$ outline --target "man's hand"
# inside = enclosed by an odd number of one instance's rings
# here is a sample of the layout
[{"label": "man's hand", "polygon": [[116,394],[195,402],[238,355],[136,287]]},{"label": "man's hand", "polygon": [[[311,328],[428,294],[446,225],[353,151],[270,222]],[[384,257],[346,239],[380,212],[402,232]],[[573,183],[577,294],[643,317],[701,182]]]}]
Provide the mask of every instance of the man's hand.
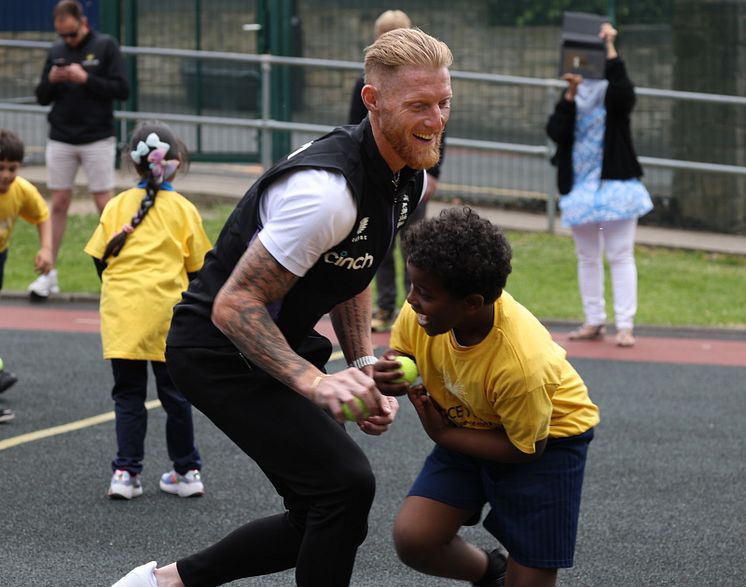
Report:
[{"label": "man's hand", "polygon": [[[319,406],[326,409],[341,423],[347,421],[341,406],[346,405],[359,421],[367,418],[380,417],[393,420],[391,405],[387,399],[378,392],[374,380],[358,369],[354,368],[349,368],[343,371],[329,375],[320,376],[318,381],[311,385],[309,399]],[[365,405],[365,410],[357,403],[356,398],[360,399]]]},{"label": "man's hand", "polygon": [[564,96],[567,101],[574,102],[577,91],[578,86],[583,80],[582,75],[578,74],[569,73],[565,73],[562,77],[564,81],[568,82],[568,88],[565,93]]},{"label": "man's hand", "polygon": [[49,72],[48,78],[51,83],[56,84],[63,83],[68,81],[68,66],[63,66],[53,65]]},{"label": "man's hand", "polygon": [[78,63],[73,63],[68,65],[66,69],[68,70],[67,74],[69,82],[77,84],[82,85],[86,83],[88,78],[88,74],[84,68]]}]

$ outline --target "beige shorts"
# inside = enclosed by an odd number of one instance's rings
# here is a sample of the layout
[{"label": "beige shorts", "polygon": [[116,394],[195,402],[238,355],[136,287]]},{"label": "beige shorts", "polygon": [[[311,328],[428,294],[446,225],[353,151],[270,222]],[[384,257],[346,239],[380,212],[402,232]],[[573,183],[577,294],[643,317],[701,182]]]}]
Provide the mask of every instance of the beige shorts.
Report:
[{"label": "beige shorts", "polygon": [[63,190],[73,188],[76,174],[79,166],[83,166],[88,182],[88,187],[91,193],[105,192],[112,190],[114,186],[114,169],[116,146],[114,136],[94,142],[80,145],[74,145],[49,139],[46,148],[46,161],[48,180],[48,188],[52,190]]}]

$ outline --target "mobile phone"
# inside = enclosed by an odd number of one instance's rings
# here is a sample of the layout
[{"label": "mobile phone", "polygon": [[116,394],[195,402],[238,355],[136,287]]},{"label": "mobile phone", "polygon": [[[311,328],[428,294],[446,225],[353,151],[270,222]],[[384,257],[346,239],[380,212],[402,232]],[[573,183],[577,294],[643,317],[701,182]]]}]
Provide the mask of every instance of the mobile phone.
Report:
[{"label": "mobile phone", "polygon": [[53,63],[54,65],[60,67],[64,67],[68,65],[64,57],[54,58]]}]

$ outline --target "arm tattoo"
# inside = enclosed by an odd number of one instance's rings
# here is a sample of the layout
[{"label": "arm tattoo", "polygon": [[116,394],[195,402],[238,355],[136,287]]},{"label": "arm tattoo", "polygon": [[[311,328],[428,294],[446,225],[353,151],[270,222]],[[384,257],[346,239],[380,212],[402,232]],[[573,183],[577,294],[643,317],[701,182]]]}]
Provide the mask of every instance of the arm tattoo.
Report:
[{"label": "arm tattoo", "polygon": [[315,368],[292,350],[267,310],[267,306],[283,297],[299,279],[279,264],[256,238],[241,258],[216,298],[214,313],[216,324],[250,361],[276,379],[297,390],[298,379],[306,372]]},{"label": "arm tattoo", "polygon": [[330,313],[335,333],[348,363],[361,356],[372,355],[372,342],[370,334],[371,306],[371,299],[370,288],[367,289],[351,299],[336,306]]}]

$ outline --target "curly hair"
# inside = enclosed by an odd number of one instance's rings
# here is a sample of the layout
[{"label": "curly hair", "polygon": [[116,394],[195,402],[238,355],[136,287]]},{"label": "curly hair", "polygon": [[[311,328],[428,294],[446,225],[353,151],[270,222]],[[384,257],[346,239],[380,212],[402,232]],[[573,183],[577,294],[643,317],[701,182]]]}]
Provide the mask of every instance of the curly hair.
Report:
[{"label": "curly hair", "polygon": [[403,238],[402,246],[409,263],[438,277],[446,291],[459,300],[473,293],[481,295],[488,304],[500,296],[512,269],[511,264],[512,250],[501,229],[476,213],[468,207],[444,209],[439,216],[421,221],[410,228]]}]

